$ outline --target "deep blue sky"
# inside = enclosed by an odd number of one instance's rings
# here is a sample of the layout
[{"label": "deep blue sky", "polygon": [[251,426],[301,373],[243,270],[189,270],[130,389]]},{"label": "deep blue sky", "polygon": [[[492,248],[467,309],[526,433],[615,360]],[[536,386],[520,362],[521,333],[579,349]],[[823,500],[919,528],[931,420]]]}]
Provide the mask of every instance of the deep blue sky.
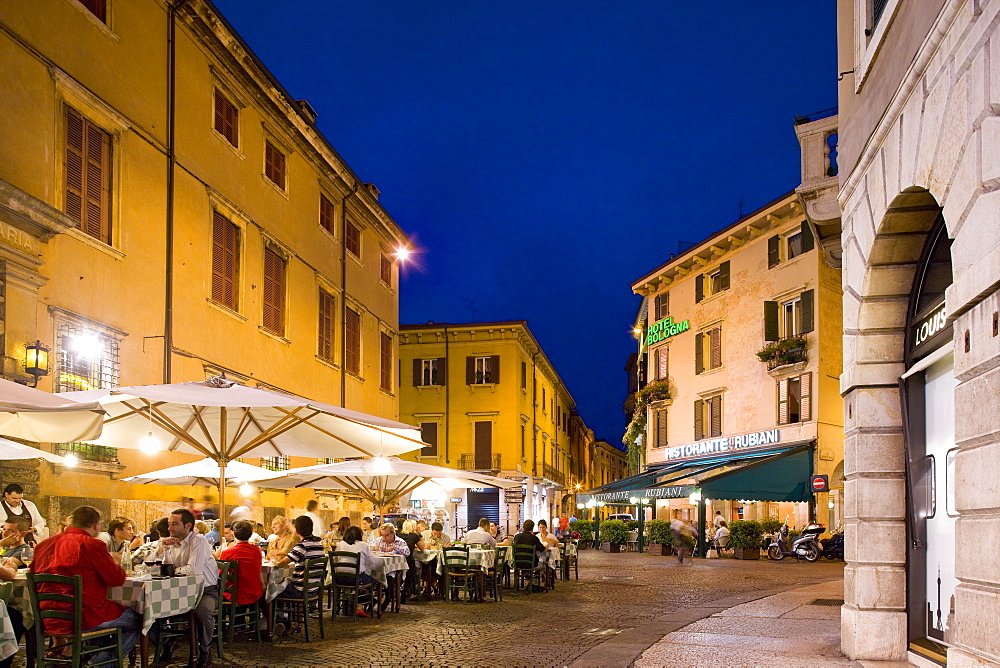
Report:
[{"label": "deep blue sky", "polygon": [[318,126],[361,179],[379,186],[382,204],[422,250],[419,267],[401,278],[401,323],[526,320],[598,436],[618,445],[624,430],[625,361],[636,346],[629,332],[640,301],[629,289],[630,282],[666,261],[680,240],[698,241],[748,212],[793,189],[799,182],[799,157],[792,118],[836,105],[835,8],[834,0],[753,0],[709,2],[552,0],[492,2],[464,0],[413,0],[313,1],[215,0],[216,5],[294,98],[306,98],[318,112]]}]

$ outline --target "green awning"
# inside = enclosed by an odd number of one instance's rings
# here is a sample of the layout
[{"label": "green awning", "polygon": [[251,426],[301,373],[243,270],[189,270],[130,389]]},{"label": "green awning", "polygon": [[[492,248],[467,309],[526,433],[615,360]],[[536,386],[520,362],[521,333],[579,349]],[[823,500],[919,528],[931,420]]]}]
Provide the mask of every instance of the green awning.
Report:
[{"label": "green awning", "polygon": [[805,502],[813,500],[813,493],[809,485],[809,479],[813,473],[812,446],[808,445],[758,460],[736,469],[702,478],[700,484],[703,498],[717,500],[744,500],[778,502]]}]

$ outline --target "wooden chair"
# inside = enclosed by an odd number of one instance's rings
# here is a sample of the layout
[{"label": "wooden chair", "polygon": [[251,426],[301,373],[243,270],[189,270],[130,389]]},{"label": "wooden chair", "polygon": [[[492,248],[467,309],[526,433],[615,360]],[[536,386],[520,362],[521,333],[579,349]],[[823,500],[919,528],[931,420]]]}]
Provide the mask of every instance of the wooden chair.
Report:
[{"label": "wooden chair", "polygon": [[[34,617],[34,630],[37,650],[36,665],[40,668],[52,666],[104,666],[118,668],[123,663],[121,632],[118,628],[94,631],[82,631],[82,576],[76,575],[71,577],[47,574],[37,574],[29,572],[26,577],[30,603]],[[52,634],[46,632],[44,622],[48,619],[70,621],[73,631],[69,634]],[[97,663],[92,662],[95,655],[101,652],[111,652],[112,656],[109,660]],[[62,610],[42,609],[40,603],[59,603]],[[37,591],[40,583],[45,591]]]},{"label": "wooden chair", "polygon": [[[483,569],[483,582],[484,592],[490,592],[495,602],[502,601],[502,587],[503,567],[507,565],[503,559],[504,555],[500,548],[494,547],[494,563],[492,567]],[[490,549],[489,546],[484,546],[484,549]]]},{"label": "wooden chair", "polygon": [[482,570],[470,568],[469,561],[469,548],[465,546],[444,547],[442,556],[445,581],[444,591],[446,600],[460,600],[460,593],[465,590],[467,602],[478,599],[479,585],[482,574]]},{"label": "wooden chair", "polygon": [[338,610],[345,606],[349,606],[350,612],[345,614],[351,615],[352,621],[356,621],[358,607],[364,607],[369,617],[382,617],[378,600],[381,596],[381,587],[380,583],[360,584],[360,553],[348,551],[334,551],[329,553],[330,571],[333,576],[329,591],[333,595],[330,604],[335,619]]},{"label": "wooden chair", "polygon": [[[220,570],[220,598],[217,610],[216,635],[219,639],[219,656],[222,657],[222,631],[225,630],[225,644],[232,648],[235,632],[255,634],[259,643],[261,639],[259,621],[261,617],[260,608],[257,603],[242,605],[236,603],[239,562],[217,560]],[[227,576],[223,577],[223,564],[228,564]]]},{"label": "wooden chair", "polygon": [[538,553],[533,545],[513,545],[515,590],[520,590],[521,584],[526,578],[528,594],[532,593],[533,587],[536,583],[538,587],[544,590],[541,571],[538,561]]},{"label": "wooden chair", "polygon": [[275,599],[272,608],[272,616],[278,608],[288,611],[289,617],[289,622],[294,624],[301,623],[304,629],[306,643],[312,641],[309,623],[310,615],[310,608],[314,605],[319,614],[320,637],[325,638],[323,611],[323,594],[327,570],[328,560],[326,556],[304,560],[303,567],[302,598],[283,597],[279,596]]}]

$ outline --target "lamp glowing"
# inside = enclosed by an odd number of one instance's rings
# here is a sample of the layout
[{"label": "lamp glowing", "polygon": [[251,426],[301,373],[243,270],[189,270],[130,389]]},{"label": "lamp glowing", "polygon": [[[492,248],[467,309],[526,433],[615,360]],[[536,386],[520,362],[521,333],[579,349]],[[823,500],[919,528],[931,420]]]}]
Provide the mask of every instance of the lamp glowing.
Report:
[{"label": "lamp glowing", "polygon": [[34,383],[33,387],[37,386],[38,378],[42,376],[48,375],[49,371],[49,348],[36,339],[34,343],[25,345],[25,355],[24,364],[25,372],[34,377]]},{"label": "lamp glowing", "polygon": [[606,503],[602,501],[600,501],[596,503],[598,507],[605,507]]},{"label": "lamp glowing", "polygon": [[696,490],[689,495],[689,502],[693,505],[697,505],[701,502],[702,498],[702,493]]},{"label": "lamp glowing", "polygon": [[159,440],[154,437],[151,431],[140,441],[140,448],[147,454],[153,454],[157,452],[161,449]]},{"label": "lamp glowing", "polygon": [[99,356],[102,349],[101,343],[99,337],[93,333],[84,333],[73,336],[72,345],[73,351],[79,356],[84,359],[93,359]]},{"label": "lamp glowing", "polygon": [[634,497],[630,497],[630,503],[634,505],[638,503],[639,501],[639,499],[638,498],[633,496]]},{"label": "lamp glowing", "polygon": [[396,249],[395,255],[398,261],[405,262],[409,260],[411,254],[411,250],[405,247],[401,246]]},{"label": "lamp glowing", "polygon": [[74,453],[69,453],[64,456],[63,464],[67,467],[74,467],[78,465],[79,461],[78,457]]},{"label": "lamp glowing", "polygon": [[254,492],[254,487],[247,482],[240,485],[239,490],[240,494],[244,497],[251,496]]},{"label": "lamp glowing", "polygon": [[392,467],[389,461],[385,457],[377,456],[371,459],[371,472],[376,475],[389,475],[392,471]]},{"label": "lamp glowing", "polygon": [[585,506],[583,503],[577,503],[576,506],[577,508],[582,510],[583,508],[584,510]]}]

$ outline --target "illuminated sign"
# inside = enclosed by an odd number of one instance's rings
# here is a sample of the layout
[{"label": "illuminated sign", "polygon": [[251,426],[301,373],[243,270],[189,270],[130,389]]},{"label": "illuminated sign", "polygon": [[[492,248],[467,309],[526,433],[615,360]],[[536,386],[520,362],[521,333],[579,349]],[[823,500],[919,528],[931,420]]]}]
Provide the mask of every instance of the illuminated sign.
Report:
[{"label": "illuminated sign", "polygon": [[665,448],[663,452],[666,459],[670,460],[711,454],[715,454],[778,443],[781,439],[780,430],[775,429],[748,434],[704,440],[689,444]]},{"label": "illuminated sign", "polygon": [[690,321],[686,320],[674,323],[671,316],[652,324],[647,331],[646,344],[649,345],[659,342],[689,329],[690,329]]},{"label": "illuminated sign", "polygon": [[935,308],[931,313],[921,320],[916,322],[911,328],[911,336],[914,350],[918,348],[946,328],[947,320],[946,306],[943,301],[939,307]]}]

